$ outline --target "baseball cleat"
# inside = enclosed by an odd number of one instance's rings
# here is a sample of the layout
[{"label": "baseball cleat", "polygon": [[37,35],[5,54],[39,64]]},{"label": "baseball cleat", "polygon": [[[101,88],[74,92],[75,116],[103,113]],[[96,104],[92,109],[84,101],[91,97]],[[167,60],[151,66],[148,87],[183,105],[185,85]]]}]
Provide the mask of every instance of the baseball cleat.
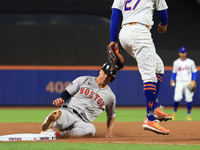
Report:
[{"label": "baseball cleat", "polygon": [[164,121],[172,120],[172,115],[168,114],[163,112],[163,106],[161,106],[155,109],[155,118],[161,122]]},{"label": "baseball cleat", "polygon": [[175,120],[177,115],[177,114],[178,113],[174,112],[173,111],[172,120]]},{"label": "baseball cleat", "polygon": [[186,118],[187,121],[191,121],[192,119],[190,115],[187,115]]},{"label": "baseball cleat", "polygon": [[50,128],[55,121],[59,119],[62,113],[60,110],[53,110],[55,111],[51,112],[45,120],[41,127],[42,130],[44,131]]},{"label": "baseball cleat", "polygon": [[147,117],[144,121],[143,126],[144,130],[149,130],[154,132],[158,134],[159,134],[167,135],[171,132],[168,130],[163,127],[162,127],[157,123],[159,122],[153,121],[149,121]]}]

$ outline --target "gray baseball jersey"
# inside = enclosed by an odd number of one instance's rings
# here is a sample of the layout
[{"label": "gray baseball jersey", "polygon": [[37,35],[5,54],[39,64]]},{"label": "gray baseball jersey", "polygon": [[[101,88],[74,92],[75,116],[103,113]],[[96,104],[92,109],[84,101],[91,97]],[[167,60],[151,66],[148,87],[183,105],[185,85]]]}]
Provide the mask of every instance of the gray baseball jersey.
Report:
[{"label": "gray baseball jersey", "polygon": [[96,118],[105,110],[106,110],[108,119],[109,118],[114,118],[115,116],[116,99],[114,94],[109,86],[107,87],[109,88],[99,88],[99,87],[96,81],[95,77],[89,76],[81,76],[83,77],[79,77],[66,87],[66,89],[72,96],[70,100],[66,103],[67,107],[71,108],[75,110],[80,114],[83,121],[87,122],[91,122]]}]

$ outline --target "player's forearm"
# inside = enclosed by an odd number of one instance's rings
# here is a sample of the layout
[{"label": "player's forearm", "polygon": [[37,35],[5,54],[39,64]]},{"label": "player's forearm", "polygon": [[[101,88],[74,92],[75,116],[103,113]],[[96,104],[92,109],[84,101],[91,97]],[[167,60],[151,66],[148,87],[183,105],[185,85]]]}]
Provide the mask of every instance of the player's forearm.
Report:
[{"label": "player's forearm", "polygon": [[175,80],[177,73],[172,73],[171,78],[171,80]]},{"label": "player's forearm", "polygon": [[192,80],[196,81],[197,73],[198,72],[194,72],[193,74],[192,72]]},{"label": "player's forearm", "polygon": [[118,38],[118,32],[120,19],[122,12],[121,14],[121,10],[113,8],[111,17],[110,32],[110,40],[111,42],[115,41],[116,42]]},{"label": "player's forearm", "polygon": [[65,90],[62,92],[60,97],[66,102],[68,101],[68,100],[71,96],[67,90]]},{"label": "player's forearm", "polygon": [[160,21],[162,26],[164,26],[168,24],[168,13],[167,9],[159,11],[158,12],[159,19]]},{"label": "player's forearm", "polygon": [[111,133],[112,135],[113,126],[114,128],[115,118],[107,118],[107,133]]}]

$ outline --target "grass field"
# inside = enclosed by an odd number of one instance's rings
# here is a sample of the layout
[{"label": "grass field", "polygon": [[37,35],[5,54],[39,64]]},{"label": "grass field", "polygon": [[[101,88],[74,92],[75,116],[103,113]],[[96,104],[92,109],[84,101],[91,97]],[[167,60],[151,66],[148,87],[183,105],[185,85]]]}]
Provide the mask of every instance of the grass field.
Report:
[{"label": "grass field", "polygon": [[[0,122],[43,122],[45,118],[49,113],[55,109],[55,107],[53,108],[48,108],[42,109],[35,108],[34,110],[34,107],[30,109],[17,109],[10,107],[12,108],[4,109],[0,109]],[[140,108],[134,107],[128,108],[120,108],[120,107],[116,109],[116,122],[126,122],[139,121],[143,121],[146,114],[146,112],[145,108]],[[186,108],[184,107],[178,109],[178,113],[176,121],[184,121],[186,116]],[[200,112],[200,109],[198,108],[193,108],[191,114],[193,121],[198,121],[200,120],[199,116]],[[106,115],[105,111],[93,122],[105,122],[106,120]],[[173,108],[164,108],[164,111],[167,113],[172,114],[173,112]]]},{"label": "grass field", "polygon": [[200,146],[198,145],[149,145],[145,144],[141,145],[137,144],[109,144],[111,143],[106,144],[102,144],[82,143],[49,143],[35,142],[10,142],[8,143],[4,142],[0,142],[0,149],[5,150],[199,150]]},{"label": "grass field", "polygon": [[[46,142],[40,142],[36,141],[38,142],[0,142],[0,149],[4,150],[33,150],[31,149],[38,150],[53,150],[57,149],[60,150],[64,149],[77,150],[81,149],[82,150],[103,150],[101,149],[108,150],[106,149],[113,150],[127,150],[131,149],[138,150],[149,150],[153,149],[166,150],[170,149],[171,150],[189,150],[187,149],[195,150],[200,149],[200,145],[163,145],[135,144],[114,144],[108,143],[104,144],[84,143],[80,143]],[[0,123],[7,122],[40,122],[42,123],[45,118],[54,108],[50,108],[40,109],[36,108],[26,109],[17,109],[10,107],[12,108],[4,109],[0,109]],[[133,107],[131,108],[117,108],[116,111],[116,122],[126,122],[139,121],[143,121],[145,116],[146,112],[145,108],[141,108]],[[185,120],[186,112],[186,108],[184,107],[178,110],[177,122],[178,121],[183,121]],[[200,121],[199,115],[200,113],[200,109],[198,108],[193,108],[191,117],[192,116],[193,120],[198,121]],[[93,122],[105,122],[106,120],[106,115],[107,114],[103,113]],[[166,108],[164,112],[172,114],[174,109],[170,108]]]}]

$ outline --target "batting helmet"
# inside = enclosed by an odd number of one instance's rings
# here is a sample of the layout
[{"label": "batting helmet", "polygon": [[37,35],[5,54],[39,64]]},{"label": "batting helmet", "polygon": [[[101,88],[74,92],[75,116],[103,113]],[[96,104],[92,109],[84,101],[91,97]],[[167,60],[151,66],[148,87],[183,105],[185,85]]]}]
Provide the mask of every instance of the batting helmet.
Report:
[{"label": "batting helmet", "polygon": [[115,80],[117,72],[117,69],[113,67],[109,61],[105,63],[104,63],[101,69],[105,72],[106,72],[113,76],[113,77],[110,82],[113,82]]}]

